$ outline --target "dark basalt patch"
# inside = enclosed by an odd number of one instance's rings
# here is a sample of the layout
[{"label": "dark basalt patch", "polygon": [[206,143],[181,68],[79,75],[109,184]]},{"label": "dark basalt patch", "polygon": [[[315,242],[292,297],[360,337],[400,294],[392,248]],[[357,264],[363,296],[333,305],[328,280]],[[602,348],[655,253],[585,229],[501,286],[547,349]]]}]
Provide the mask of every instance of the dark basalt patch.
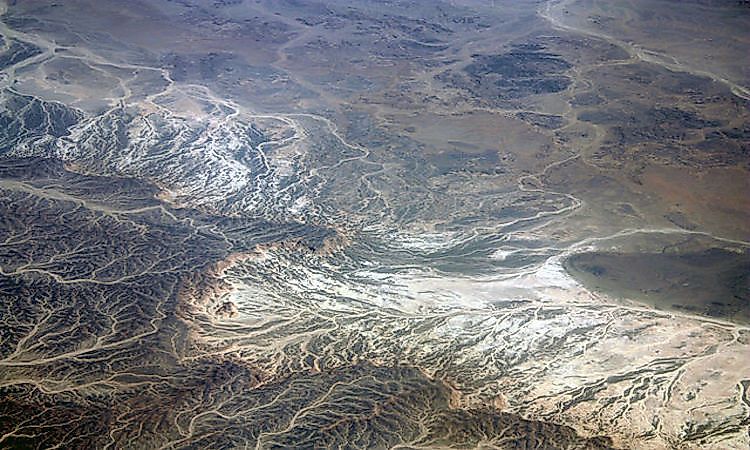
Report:
[{"label": "dark basalt patch", "polygon": [[565,124],[565,120],[562,116],[547,114],[542,114],[526,112],[517,114],[518,118],[526,122],[539,127],[552,130],[560,128]]},{"label": "dark basalt patch", "polygon": [[532,95],[562,92],[573,82],[564,73],[573,66],[559,55],[544,50],[544,45],[538,45],[515,47],[506,54],[486,55],[477,54],[472,56],[473,62],[460,71],[451,71],[438,75],[438,79],[451,85],[471,92],[475,98],[491,103],[500,100],[516,99]]},{"label": "dark basalt patch", "polygon": [[558,55],[537,50],[523,51],[519,50],[500,55],[485,56],[481,55],[474,55],[475,62],[466,67],[464,71],[472,77],[491,75],[497,75],[508,81],[529,78],[546,78],[551,74],[560,74],[572,66]]},{"label": "dark basalt patch", "polygon": [[[564,262],[565,270],[589,288],[619,297],[643,302],[659,309],[678,311],[741,323],[750,323],[750,253],[739,253],[717,248],[712,248],[700,252],[680,253],[605,253],[591,252],[572,255]],[[682,224],[687,228],[690,224]]]},{"label": "dark basalt patch", "polygon": [[584,111],[577,116],[580,120],[600,125],[618,125],[624,128],[632,130],[634,135],[648,136],[649,132],[655,135],[657,129],[672,129],[676,130],[687,129],[701,129],[711,127],[717,127],[722,124],[715,120],[706,119],[693,112],[674,107],[641,107],[633,104],[629,111],[613,109],[606,111]]},{"label": "dark basalt patch", "polygon": [[499,97],[516,98],[536,94],[560,92],[570,86],[571,80],[562,74],[572,66],[558,55],[535,49],[525,50],[518,49],[505,54],[486,56],[476,54],[474,58],[475,62],[467,66],[464,70],[473,84],[486,87],[490,83],[497,88]]},{"label": "dark basalt patch", "polygon": [[607,139],[594,157],[619,161],[634,160],[638,158],[655,160],[665,164],[675,164],[703,168],[721,166],[731,166],[747,162],[750,157],[750,134],[746,128],[728,126],[726,122],[712,117],[706,117],[698,112],[675,107],[651,107],[637,103],[628,103],[627,105],[615,107],[605,110],[587,110],[578,114],[579,120],[609,127]]}]

